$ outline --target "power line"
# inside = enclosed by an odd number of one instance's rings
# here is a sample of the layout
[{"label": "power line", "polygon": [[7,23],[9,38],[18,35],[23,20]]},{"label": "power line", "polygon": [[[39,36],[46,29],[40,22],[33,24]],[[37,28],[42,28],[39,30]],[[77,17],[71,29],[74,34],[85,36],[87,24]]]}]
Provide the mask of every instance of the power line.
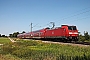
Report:
[{"label": "power line", "polygon": [[62,19],[63,20],[70,18],[83,14],[90,12],[90,10],[88,10],[83,12],[82,12],[69,17]]},{"label": "power line", "polygon": [[[90,7],[87,7],[87,8],[82,9],[74,13],[80,12],[81,13],[75,14],[65,18],[63,18],[61,20],[57,20],[57,21],[65,21],[66,19],[68,19],[68,18],[72,18],[72,17],[78,16],[90,12]],[[58,22],[59,24],[56,24],[59,25],[60,24],[60,22]],[[84,11],[84,10],[87,10],[87,11]],[[84,11],[84,12],[81,12],[81,11]],[[88,9],[88,10],[87,9]],[[56,22],[56,21],[55,22]]]},{"label": "power line", "polygon": [[77,16],[85,13],[90,12],[90,10],[84,12],[82,12],[69,17],[63,19],[63,20],[66,19]]},{"label": "power line", "polygon": [[70,21],[68,22],[79,21],[85,19],[90,18],[90,17],[85,17],[83,18]]},{"label": "power line", "polygon": [[[75,14],[74,15],[64,18],[62,18],[61,21],[63,21],[69,18],[71,18],[77,16],[90,12],[90,10],[89,10],[86,9],[89,9],[90,7],[88,7],[86,8],[85,8],[75,12],[75,13],[79,12],[81,13]],[[46,24],[42,26],[38,26],[40,27],[44,27],[50,24]],[[86,10],[88,10],[87,11],[83,11]],[[75,21],[77,20],[72,20]],[[82,10],[83,12],[81,12]],[[59,21],[61,20],[57,20]],[[59,23],[61,22],[57,22]],[[49,21],[48,20],[48,22],[49,22]],[[55,20],[55,22],[56,22],[56,21]],[[58,25],[59,25],[60,24],[58,24]]]}]

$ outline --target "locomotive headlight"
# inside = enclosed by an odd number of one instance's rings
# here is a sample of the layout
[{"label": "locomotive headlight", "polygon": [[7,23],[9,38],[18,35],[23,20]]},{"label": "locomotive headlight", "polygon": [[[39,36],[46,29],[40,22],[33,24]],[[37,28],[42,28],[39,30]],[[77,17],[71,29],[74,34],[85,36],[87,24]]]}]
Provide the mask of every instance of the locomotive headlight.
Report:
[{"label": "locomotive headlight", "polygon": [[69,34],[74,34],[71,32],[69,32]]},{"label": "locomotive headlight", "polygon": [[69,32],[69,34],[79,34],[76,32]]},{"label": "locomotive headlight", "polygon": [[78,34],[76,31],[74,34]]}]

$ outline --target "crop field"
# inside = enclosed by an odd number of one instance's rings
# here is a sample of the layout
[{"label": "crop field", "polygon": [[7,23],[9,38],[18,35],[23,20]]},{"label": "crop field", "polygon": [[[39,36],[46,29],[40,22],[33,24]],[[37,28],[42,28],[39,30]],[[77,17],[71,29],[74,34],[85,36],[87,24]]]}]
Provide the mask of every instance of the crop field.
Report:
[{"label": "crop field", "polygon": [[10,43],[11,41],[7,38],[5,38],[1,37],[0,40],[0,44]]},{"label": "crop field", "polygon": [[31,40],[27,41],[29,40],[18,40],[17,42],[13,43],[9,43],[5,44],[2,46],[0,46],[0,58],[3,60],[5,60],[7,57],[7,60],[90,60],[90,47],[81,47],[77,46],[65,45],[56,44],[50,43],[44,43],[40,41],[35,41]]}]

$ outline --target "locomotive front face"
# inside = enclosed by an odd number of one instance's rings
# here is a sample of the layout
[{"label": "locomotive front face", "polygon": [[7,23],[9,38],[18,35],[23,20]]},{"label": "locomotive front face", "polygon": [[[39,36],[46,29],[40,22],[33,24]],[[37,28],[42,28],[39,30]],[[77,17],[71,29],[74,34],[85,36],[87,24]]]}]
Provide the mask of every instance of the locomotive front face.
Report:
[{"label": "locomotive front face", "polygon": [[68,26],[69,34],[69,36],[77,36],[78,34],[78,32],[76,26]]},{"label": "locomotive front face", "polygon": [[68,26],[68,35],[69,39],[78,39],[78,31],[76,27],[77,26]]}]

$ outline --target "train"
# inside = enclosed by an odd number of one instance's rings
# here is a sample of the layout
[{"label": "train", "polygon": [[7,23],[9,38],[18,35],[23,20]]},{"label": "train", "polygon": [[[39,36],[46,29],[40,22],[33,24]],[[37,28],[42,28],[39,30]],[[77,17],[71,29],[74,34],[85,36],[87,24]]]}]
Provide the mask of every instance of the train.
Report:
[{"label": "train", "polygon": [[51,40],[58,40],[71,41],[78,41],[78,31],[76,26],[72,25],[61,25],[61,27],[49,28],[49,27],[38,30],[26,33],[20,34],[17,35],[18,38],[23,38],[28,39],[26,38],[33,39],[38,39]]}]

